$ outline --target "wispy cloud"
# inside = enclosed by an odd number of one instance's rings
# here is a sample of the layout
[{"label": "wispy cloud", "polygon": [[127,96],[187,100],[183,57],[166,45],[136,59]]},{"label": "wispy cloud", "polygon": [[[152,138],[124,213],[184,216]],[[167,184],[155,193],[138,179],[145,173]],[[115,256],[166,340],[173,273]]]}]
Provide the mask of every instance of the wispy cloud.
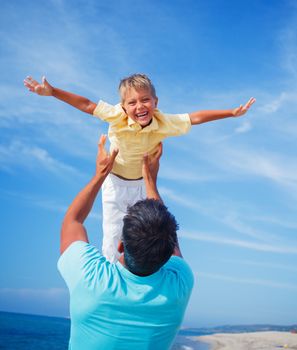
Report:
[{"label": "wispy cloud", "polygon": [[225,281],[238,284],[238,283],[243,284],[247,284],[261,286],[270,288],[274,288],[292,290],[297,290],[297,285],[288,283],[283,283],[275,281],[267,280],[240,278],[229,276],[217,274],[208,273],[200,272],[196,272],[196,275],[202,277],[218,280]]},{"label": "wispy cloud", "polygon": [[[29,194],[25,194],[23,193],[0,190],[0,197],[5,198],[14,198],[18,200],[18,202],[22,201],[33,206],[41,208],[47,210],[63,214],[65,214],[70,204],[70,202],[67,204],[63,204],[58,201],[55,199],[46,198],[42,198],[39,196]],[[99,213],[95,213],[93,210],[88,216],[88,218],[97,220],[101,220],[103,216]]]},{"label": "wispy cloud", "polygon": [[235,128],[235,133],[242,134],[247,132],[251,130],[252,128],[251,122],[249,121],[244,121],[241,125]]},{"label": "wispy cloud", "polygon": [[[42,200],[38,199],[40,200],[33,200],[34,205],[51,211],[59,212],[65,214],[68,208],[68,206],[66,205],[62,205],[56,202],[57,201],[46,200]],[[98,213],[92,212],[88,215],[88,219],[102,220],[102,215]]]},{"label": "wispy cloud", "polygon": [[221,235],[215,235],[206,233],[196,232],[191,233],[191,232],[182,231],[179,237],[193,240],[207,242],[221,245],[234,246],[246,249],[270,253],[289,254],[297,254],[297,247],[291,246],[267,244],[249,241],[240,240],[226,237],[224,237]]},{"label": "wispy cloud", "polygon": [[283,228],[293,229],[297,229],[297,222],[289,218],[288,219],[280,217],[264,215],[250,214],[249,216],[249,220],[251,221],[258,222],[263,222],[272,225],[276,225]]},{"label": "wispy cloud", "polygon": [[295,104],[297,96],[297,93],[284,91],[280,93],[277,97],[271,97],[272,100],[265,104],[258,107],[258,111],[261,113],[269,114],[278,112],[284,105],[289,103],[292,102]]},{"label": "wispy cloud", "polygon": [[239,265],[245,265],[254,267],[259,268],[265,268],[271,269],[275,271],[275,269],[285,270],[290,271],[297,272],[297,267],[295,266],[282,264],[276,263],[266,262],[262,262],[249,260],[229,259],[221,259],[220,261],[222,262]]},{"label": "wispy cloud", "polygon": [[242,148],[232,149],[229,147],[223,147],[212,159],[219,166],[230,172],[264,178],[269,180],[288,189],[293,190],[297,193],[297,159],[270,151],[258,151],[249,149],[249,150]]},{"label": "wispy cloud", "polygon": [[26,168],[32,169],[41,167],[46,170],[60,176],[64,176],[70,173],[75,176],[83,176],[82,172],[54,158],[49,154],[47,150],[37,146],[32,145],[28,145],[18,140],[13,140],[9,145],[0,145],[0,165],[4,170],[11,169],[16,165],[20,165]]},{"label": "wispy cloud", "polygon": [[201,198],[199,200],[195,200],[186,196],[185,194],[177,193],[174,191],[165,187],[160,187],[159,190],[162,197],[167,198],[180,205],[193,211],[206,216],[215,221],[219,222],[238,233],[257,239],[259,241],[269,242],[278,240],[278,236],[272,233],[268,233],[253,226],[251,226],[244,222],[241,216],[235,208],[239,206],[239,203],[233,203],[231,209],[230,207],[231,203],[221,198],[215,198],[211,201],[206,201]]}]

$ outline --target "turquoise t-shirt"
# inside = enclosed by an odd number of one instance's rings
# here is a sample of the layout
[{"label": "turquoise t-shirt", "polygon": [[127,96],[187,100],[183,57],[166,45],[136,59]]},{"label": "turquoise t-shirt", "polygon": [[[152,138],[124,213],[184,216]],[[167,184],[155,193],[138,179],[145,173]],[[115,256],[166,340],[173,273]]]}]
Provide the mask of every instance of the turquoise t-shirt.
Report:
[{"label": "turquoise t-shirt", "polygon": [[173,257],[157,272],[149,276],[143,277],[132,274],[119,262],[112,264],[107,261],[93,245],[80,241],[76,241],[69,246],[61,256],[58,262],[58,268],[69,289],[70,299],[71,331],[69,349],[74,350],[125,350],[165,350],[170,348],[180,327],[193,285],[193,275],[189,266],[182,258]]}]

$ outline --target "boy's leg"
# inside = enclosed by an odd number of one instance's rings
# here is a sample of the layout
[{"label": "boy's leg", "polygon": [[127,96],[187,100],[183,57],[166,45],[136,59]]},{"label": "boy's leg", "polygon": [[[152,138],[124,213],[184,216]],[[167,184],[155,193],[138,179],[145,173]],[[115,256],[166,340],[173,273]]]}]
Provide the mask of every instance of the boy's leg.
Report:
[{"label": "boy's leg", "polygon": [[103,219],[102,217],[103,225],[103,240],[102,253],[112,264],[118,260],[119,254],[117,249],[119,240],[122,234],[123,218],[127,211],[127,207],[133,205],[139,200],[146,198],[145,186],[143,180],[127,181],[121,179],[112,174],[109,174],[102,187],[102,205]]}]

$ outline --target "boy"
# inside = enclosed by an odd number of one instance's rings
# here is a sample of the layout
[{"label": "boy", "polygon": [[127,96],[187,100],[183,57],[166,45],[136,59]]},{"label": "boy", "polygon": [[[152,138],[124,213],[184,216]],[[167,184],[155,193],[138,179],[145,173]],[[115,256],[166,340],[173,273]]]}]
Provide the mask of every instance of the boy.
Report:
[{"label": "boy", "polygon": [[31,91],[43,96],[53,96],[87,113],[95,116],[109,123],[109,129],[108,134],[111,145],[111,152],[117,148],[119,151],[112,170],[104,183],[102,190],[103,218],[103,243],[102,252],[110,262],[116,262],[118,257],[117,246],[122,230],[122,220],[127,208],[146,196],[144,183],[142,177],[142,160],[144,154],[155,154],[158,150],[158,146],[163,139],[170,136],[177,136],[187,133],[192,125],[230,117],[237,117],[246,113],[256,99],[252,98],[243,106],[228,110],[212,110],[198,111],[190,113],[170,115],[161,113],[157,108],[158,100],[153,84],[145,74],[135,74],[120,81],[119,88],[121,103],[113,106],[101,101],[97,104],[81,96],[73,94],[51,86],[43,76],[41,84],[29,76],[24,81],[24,85]]}]

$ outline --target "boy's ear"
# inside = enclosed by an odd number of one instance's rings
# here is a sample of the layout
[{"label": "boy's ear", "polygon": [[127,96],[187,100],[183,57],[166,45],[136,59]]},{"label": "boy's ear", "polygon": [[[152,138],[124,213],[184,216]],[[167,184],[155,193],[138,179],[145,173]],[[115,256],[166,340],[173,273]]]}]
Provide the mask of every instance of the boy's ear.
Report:
[{"label": "boy's ear", "polygon": [[126,114],[127,114],[126,110],[122,102],[121,105],[121,106],[125,113]]}]

